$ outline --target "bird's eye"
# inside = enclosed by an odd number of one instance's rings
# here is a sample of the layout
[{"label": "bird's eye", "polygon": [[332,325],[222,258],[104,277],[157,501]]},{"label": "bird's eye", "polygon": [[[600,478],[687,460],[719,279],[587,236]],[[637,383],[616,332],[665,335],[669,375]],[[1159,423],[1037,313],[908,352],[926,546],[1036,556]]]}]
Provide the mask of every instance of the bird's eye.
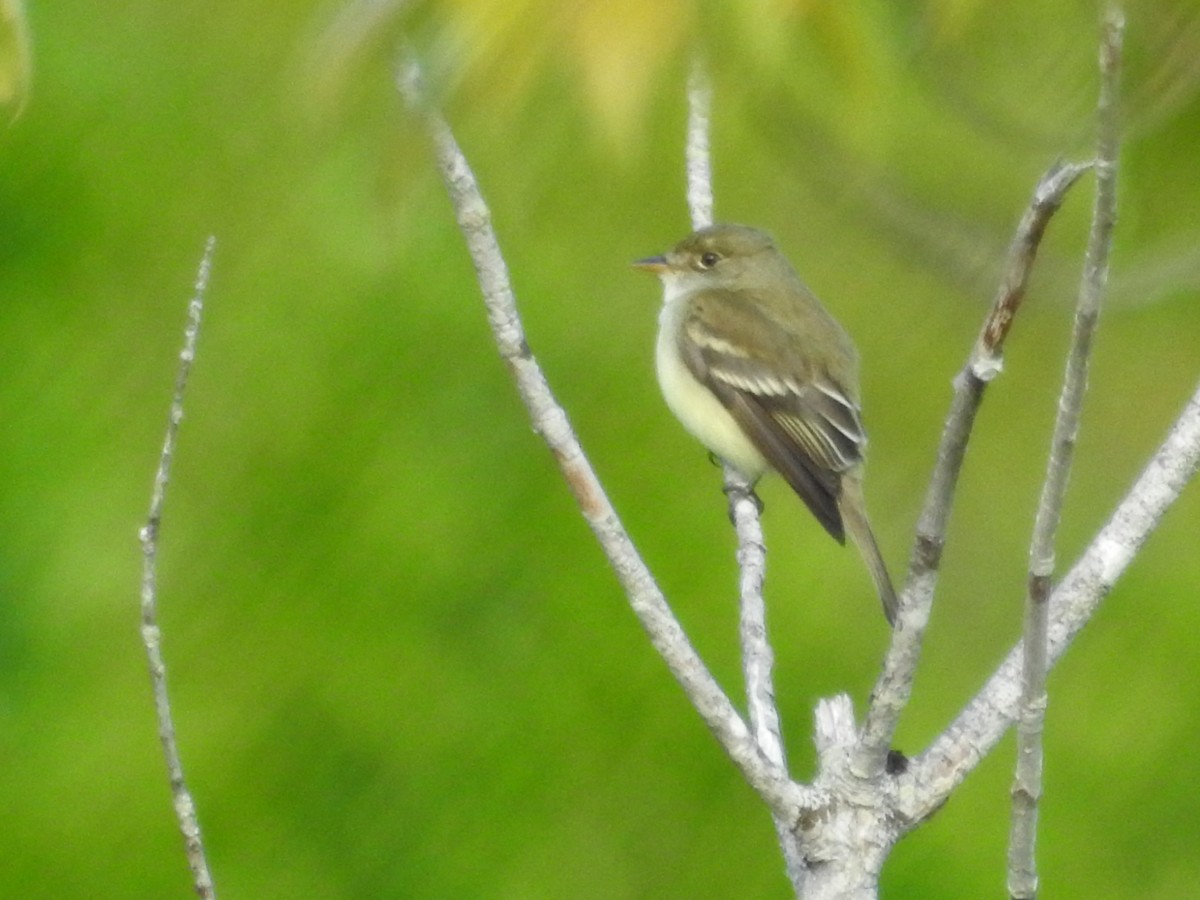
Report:
[{"label": "bird's eye", "polygon": [[699,259],[700,266],[705,269],[711,269],[719,262],[720,258],[719,254],[709,251],[701,255]]}]

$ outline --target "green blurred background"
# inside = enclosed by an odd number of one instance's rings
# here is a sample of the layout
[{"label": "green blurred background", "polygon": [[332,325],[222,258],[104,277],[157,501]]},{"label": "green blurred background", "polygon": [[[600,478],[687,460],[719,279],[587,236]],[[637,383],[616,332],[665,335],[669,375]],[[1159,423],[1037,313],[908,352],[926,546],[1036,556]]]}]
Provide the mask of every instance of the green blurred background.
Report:
[{"label": "green blurred background", "polygon": [[[221,896],[229,898],[665,898],[789,896],[770,822],[653,654],[494,354],[472,273],[419,124],[400,107],[391,76],[400,41],[413,41],[490,201],[532,344],[633,537],[716,676],[737,696],[733,544],[715,469],[663,408],[650,363],[659,289],[627,261],[666,248],[688,230],[682,187],[683,84],[695,46],[713,59],[717,217],[767,227],[859,343],[872,448],[868,493],[884,554],[902,571],[955,373],[975,336],[1014,225],[1048,163],[1090,154],[1098,13],[1092,2],[606,2],[449,0],[414,4],[127,2],[102,6],[66,1],[26,9],[33,63],[24,109],[0,135],[0,523],[0,896],[19,898],[185,897],[191,892],[161,762],[138,627],[139,545],[195,269],[208,233],[220,241],[162,536],[161,615],[180,740]],[[1062,897],[1186,897],[1200,879],[1198,666],[1200,492],[1191,487],[1052,677],[1040,856],[1046,893]],[[1112,279],[1059,547],[1065,568],[1106,518],[1195,387],[1200,352],[1200,4],[1183,0],[1130,4],[1120,222]],[[1093,188],[1086,178],[1053,224],[1001,378],[988,394],[964,473],[924,662],[898,744],[919,752],[981,684],[1018,635],[1027,546],[1053,415]],[[763,487],[779,697],[796,774],[811,774],[811,709],[818,698],[847,690],[861,712],[885,645],[886,631],[859,560],[830,542],[780,483]],[[980,897],[1003,892],[1011,736],[934,819],[896,848],[883,875],[888,898]],[[11,117],[22,96],[9,2],[0,93]]]}]

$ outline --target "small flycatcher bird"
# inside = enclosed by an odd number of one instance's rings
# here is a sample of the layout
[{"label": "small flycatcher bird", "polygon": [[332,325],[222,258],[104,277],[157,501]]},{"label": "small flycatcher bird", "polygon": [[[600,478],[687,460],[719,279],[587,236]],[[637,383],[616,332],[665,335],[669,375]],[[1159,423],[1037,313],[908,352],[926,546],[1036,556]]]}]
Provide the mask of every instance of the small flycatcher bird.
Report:
[{"label": "small flycatcher bird", "polygon": [[867,517],[862,488],[862,470],[867,440],[860,417],[857,353],[848,335],[817,300],[767,234],[748,226],[725,224],[697,230],[666,254],[636,261],[635,266],[659,275],[665,289],[656,348],[657,378],[669,408],[692,435],[754,483],[770,468],[780,473],[830,535],[843,544],[848,533],[862,554],[890,624],[895,624],[897,598]]}]

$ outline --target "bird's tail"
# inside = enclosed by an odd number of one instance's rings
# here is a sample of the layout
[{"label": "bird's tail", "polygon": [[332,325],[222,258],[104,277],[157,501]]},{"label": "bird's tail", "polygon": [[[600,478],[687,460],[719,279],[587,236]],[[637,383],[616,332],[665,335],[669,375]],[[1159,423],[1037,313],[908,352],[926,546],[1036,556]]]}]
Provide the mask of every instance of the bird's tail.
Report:
[{"label": "bird's tail", "polygon": [[883,607],[883,611],[889,625],[895,626],[898,602],[888,571],[877,544],[868,520],[862,489],[861,477],[852,471],[843,477],[838,504],[846,531],[858,548],[870,574]]}]

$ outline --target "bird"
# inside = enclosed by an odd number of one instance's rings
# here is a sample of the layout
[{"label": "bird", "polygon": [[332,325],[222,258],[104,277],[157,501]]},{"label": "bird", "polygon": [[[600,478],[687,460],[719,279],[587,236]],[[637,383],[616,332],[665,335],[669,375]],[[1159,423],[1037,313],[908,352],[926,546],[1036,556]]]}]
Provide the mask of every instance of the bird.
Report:
[{"label": "bird", "polygon": [[867,437],[861,420],[858,354],[848,334],[814,296],[768,233],[743,224],[717,224],[694,231],[665,254],[637,260],[633,266],[658,275],[664,287],[655,357],[657,379],[668,407],[695,438],[754,484],[770,469],[780,474],[826,531],[843,546],[848,535],[860,551],[890,625],[895,625],[899,601],[868,519],[863,491],[863,474]]}]

